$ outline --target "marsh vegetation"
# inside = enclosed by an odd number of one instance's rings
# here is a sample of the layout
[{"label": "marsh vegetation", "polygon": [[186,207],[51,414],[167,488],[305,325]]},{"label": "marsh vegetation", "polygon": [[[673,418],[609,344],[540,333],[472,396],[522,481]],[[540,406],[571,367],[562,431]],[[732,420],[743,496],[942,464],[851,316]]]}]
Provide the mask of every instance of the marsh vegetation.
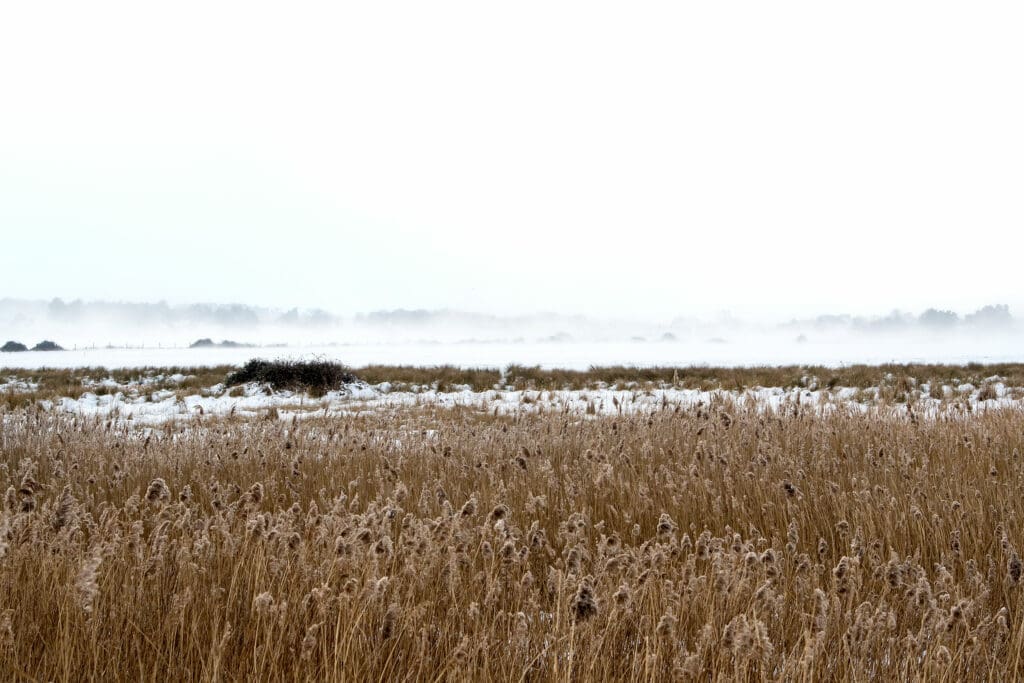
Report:
[{"label": "marsh vegetation", "polygon": [[648,415],[595,417],[545,413],[498,417],[459,408],[415,407],[384,414],[280,420],[202,417],[152,428],[28,408],[2,412],[0,486],[6,493],[0,525],[0,658],[5,676],[55,680],[134,678],[142,680],[873,680],[980,680],[1024,676],[1021,537],[1024,413],[1003,409],[925,420],[908,411],[820,411],[797,405],[780,409],[722,400],[686,409],[671,406]]}]

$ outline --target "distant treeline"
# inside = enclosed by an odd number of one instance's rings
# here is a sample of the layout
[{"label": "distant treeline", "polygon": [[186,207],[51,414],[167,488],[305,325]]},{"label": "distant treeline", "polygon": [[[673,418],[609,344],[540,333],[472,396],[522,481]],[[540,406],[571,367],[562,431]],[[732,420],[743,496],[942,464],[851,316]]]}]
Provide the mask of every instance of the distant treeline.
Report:
[{"label": "distant treeline", "polygon": [[[330,328],[350,324],[362,327],[420,329],[453,329],[508,332],[531,329],[533,334],[575,337],[607,336],[609,329],[632,335],[625,327],[640,326],[649,335],[670,339],[669,331],[712,334],[712,330],[741,330],[752,324],[729,316],[712,321],[679,316],[668,324],[653,322],[633,322],[611,325],[609,321],[587,316],[544,313],[525,315],[487,314],[453,310],[399,309],[375,311],[344,318],[320,309],[291,309],[286,311],[240,304],[209,304],[171,305],[165,302],[141,303],[67,301],[57,298],[50,301],[35,301],[0,298],[0,326],[12,329],[39,323],[84,324],[110,324],[126,329],[159,325],[251,329],[261,326],[281,326]],[[939,332],[962,328],[1009,329],[1016,323],[1007,304],[993,304],[963,315],[951,310],[930,308],[919,314],[897,311],[882,316],[823,315],[781,323],[773,328],[782,331],[818,332],[845,331],[872,333],[917,330]]]},{"label": "distant treeline", "polygon": [[0,322],[13,325],[20,323],[49,321],[69,324],[103,322],[127,326],[176,325],[180,324],[246,328],[270,324],[301,326],[323,326],[339,324],[340,318],[320,309],[301,310],[297,308],[284,311],[238,304],[216,304],[202,303],[170,306],[167,302],[143,303],[95,301],[89,302],[78,300],[66,302],[58,297],[48,302],[10,299],[0,299]]},{"label": "distant treeline", "polygon": [[883,317],[857,317],[846,315],[824,315],[808,320],[794,320],[786,325],[792,328],[826,330],[843,328],[867,332],[888,332],[906,330],[913,328],[933,330],[948,330],[959,327],[992,328],[1011,328],[1015,322],[1006,303],[985,306],[962,317],[953,311],[930,308],[917,315],[899,311],[894,311]]},{"label": "distant treeline", "polygon": [[583,315],[571,315],[552,313],[539,313],[515,316],[479,313],[446,309],[435,310],[419,309],[400,309],[382,310],[356,314],[353,319],[356,324],[406,326],[455,325],[480,328],[513,326],[526,324],[531,325],[542,323],[555,323],[567,326],[583,326],[597,322]]}]

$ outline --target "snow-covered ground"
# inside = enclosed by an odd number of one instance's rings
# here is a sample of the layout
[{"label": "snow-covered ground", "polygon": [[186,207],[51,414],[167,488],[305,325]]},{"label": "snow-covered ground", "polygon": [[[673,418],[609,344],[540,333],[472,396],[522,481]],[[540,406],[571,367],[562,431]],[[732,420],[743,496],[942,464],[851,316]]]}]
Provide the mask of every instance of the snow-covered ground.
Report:
[{"label": "snow-covered ground", "polygon": [[504,367],[510,364],[535,365],[550,368],[583,369],[596,365],[683,366],[819,365],[836,366],[854,364],[913,363],[1024,362],[1024,344],[1012,337],[993,337],[982,342],[975,338],[925,339],[893,339],[886,336],[832,339],[811,339],[798,343],[793,337],[765,336],[740,337],[714,340],[686,340],[631,342],[557,342],[497,343],[475,342],[449,343],[387,343],[310,346],[231,348],[96,348],[46,352],[0,353],[0,368],[42,368],[104,367],[109,368],[239,365],[252,358],[301,358],[322,357],[355,366],[375,364],[392,365],[453,365],[463,367]]},{"label": "snow-covered ground", "polygon": [[[344,415],[421,408],[464,408],[498,416],[546,411],[580,416],[653,413],[661,410],[728,402],[768,409],[845,407],[865,411],[875,409],[907,411],[906,404],[887,404],[880,399],[883,389],[836,388],[832,389],[760,388],[743,391],[649,388],[570,390],[498,390],[476,391],[466,388],[443,392],[430,388],[396,391],[386,383],[374,386],[359,384],[316,398],[288,391],[273,392],[255,383],[230,390],[219,384],[185,396],[171,389],[152,390],[144,384],[120,385],[100,382],[95,385],[116,390],[109,393],[86,392],[79,397],[39,402],[47,410],[86,417],[114,418],[142,424],[155,424],[176,420],[214,416],[256,416],[274,414],[283,419],[316,415]],[[986,383],[994,393],[994,399],[980,396],[981,388],[969,384],[942,387],[943,399],[930,398],[930,386],[924,384],[910,396],[913,411],[921,416],[1007,407],[1024,410],[1024,391],[1008,388],[995,376]],[[22,382],[0,383],[0,391],[28,391],[33,388]]]}]

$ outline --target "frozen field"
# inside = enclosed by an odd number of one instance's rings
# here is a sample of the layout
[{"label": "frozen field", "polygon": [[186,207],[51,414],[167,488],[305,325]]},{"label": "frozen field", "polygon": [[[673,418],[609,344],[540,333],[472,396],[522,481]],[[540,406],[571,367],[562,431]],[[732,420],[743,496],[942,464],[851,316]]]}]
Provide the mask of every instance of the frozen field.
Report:
[{"label": "frozen field", "polygon": [[546,343],[368,343],[320,346],[229,348],[111,348],[77,349],[53,352],[0,353],[0,367],[23,368],[105,367],[110,368],[239,365],[254,357],[273,358],[299,358],[322,357],[355,366],[374,364],[423,366],[447,364],[464,367],[502,367],[513,364],[574,369],[608,365],[671,366],[738,366],[806,364],[835,366],[855,364],[914,363],[1018,362],[1024,360],[1024,344],[1011,337],[976,338],[920,339],[891,339],[883,337],[799,342],[789,338],[757,336],[717,341],[577,342]]},{"label": "frozen field", "polygon": [[[273,417],[282,419],[392,412],[411,409],[462,409],[492,415],[555,413],[577,416],[639,415],[698,406],[731,404],[772,410],[849,409],[863,412],[875,409],[908,413],[926,416],[959,414],[994,408],[1024,408],[1024,388],[1007,386],[997,375],[985,380],[984,388],[972,384],[942,385],[936,399],[927,382],[911,392],[905,402],[893,403],[884,399],[884,389],[843,387],[819,389],[813,379],[809,388],[760,387],[746,390],[704,390],[646,386],[573,390],[514,390],[510,387],[482,391],[460,386],[444,392],[428,386],[394,391],[388,382],[372,385],[357,383],[316,398],[302,392],[276,391],[254,382],[230,390],[221,384],[197,390],[184,391],[171,388],[187,379],[182,375],[159,378],[161,388],[154,390],[152,381],[118,383],[110,379],[94,382],[94,389],[77,396],[37,402],[46,411],[83,417],[125,420],[138,424],[155,424],[207,417]],[[0,392],[31,392],[37,387],[22,380],[0,381]]]}]

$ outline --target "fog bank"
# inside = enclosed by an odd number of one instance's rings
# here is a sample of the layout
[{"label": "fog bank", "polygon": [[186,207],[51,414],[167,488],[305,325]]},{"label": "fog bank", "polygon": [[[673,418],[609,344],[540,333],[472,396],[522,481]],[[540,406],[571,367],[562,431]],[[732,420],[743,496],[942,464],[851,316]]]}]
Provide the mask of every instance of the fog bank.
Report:
[{"label": "fog bank", "polygon": [[966,312],[930,309],[917,313],[896,311],[878,316],[825,315],[772,322],[754,322],[724,314],[708,319],[681,315],[668,320],[616,319],[546,313],[506,316],[447,310],[390,310],[341,317],[325,310],[276,309],[230,304],[200,304],[173,306],[162,303],[65,302],[4,299],[0,301],[0,343],[11,340],[31,348],[45,339],[60,345],[65,351],[2,353],[0,366],[21,367],[97,365],[127,367],[142,365],[203,365],[244,362],[250,357],[324,355],[352,364],[438,364],[503,366],[512,363],[565,367],[614,364],[667,365],[839,364],[898,362],[991,362],[1024,360],[1024,327],[1003,304]]}]

